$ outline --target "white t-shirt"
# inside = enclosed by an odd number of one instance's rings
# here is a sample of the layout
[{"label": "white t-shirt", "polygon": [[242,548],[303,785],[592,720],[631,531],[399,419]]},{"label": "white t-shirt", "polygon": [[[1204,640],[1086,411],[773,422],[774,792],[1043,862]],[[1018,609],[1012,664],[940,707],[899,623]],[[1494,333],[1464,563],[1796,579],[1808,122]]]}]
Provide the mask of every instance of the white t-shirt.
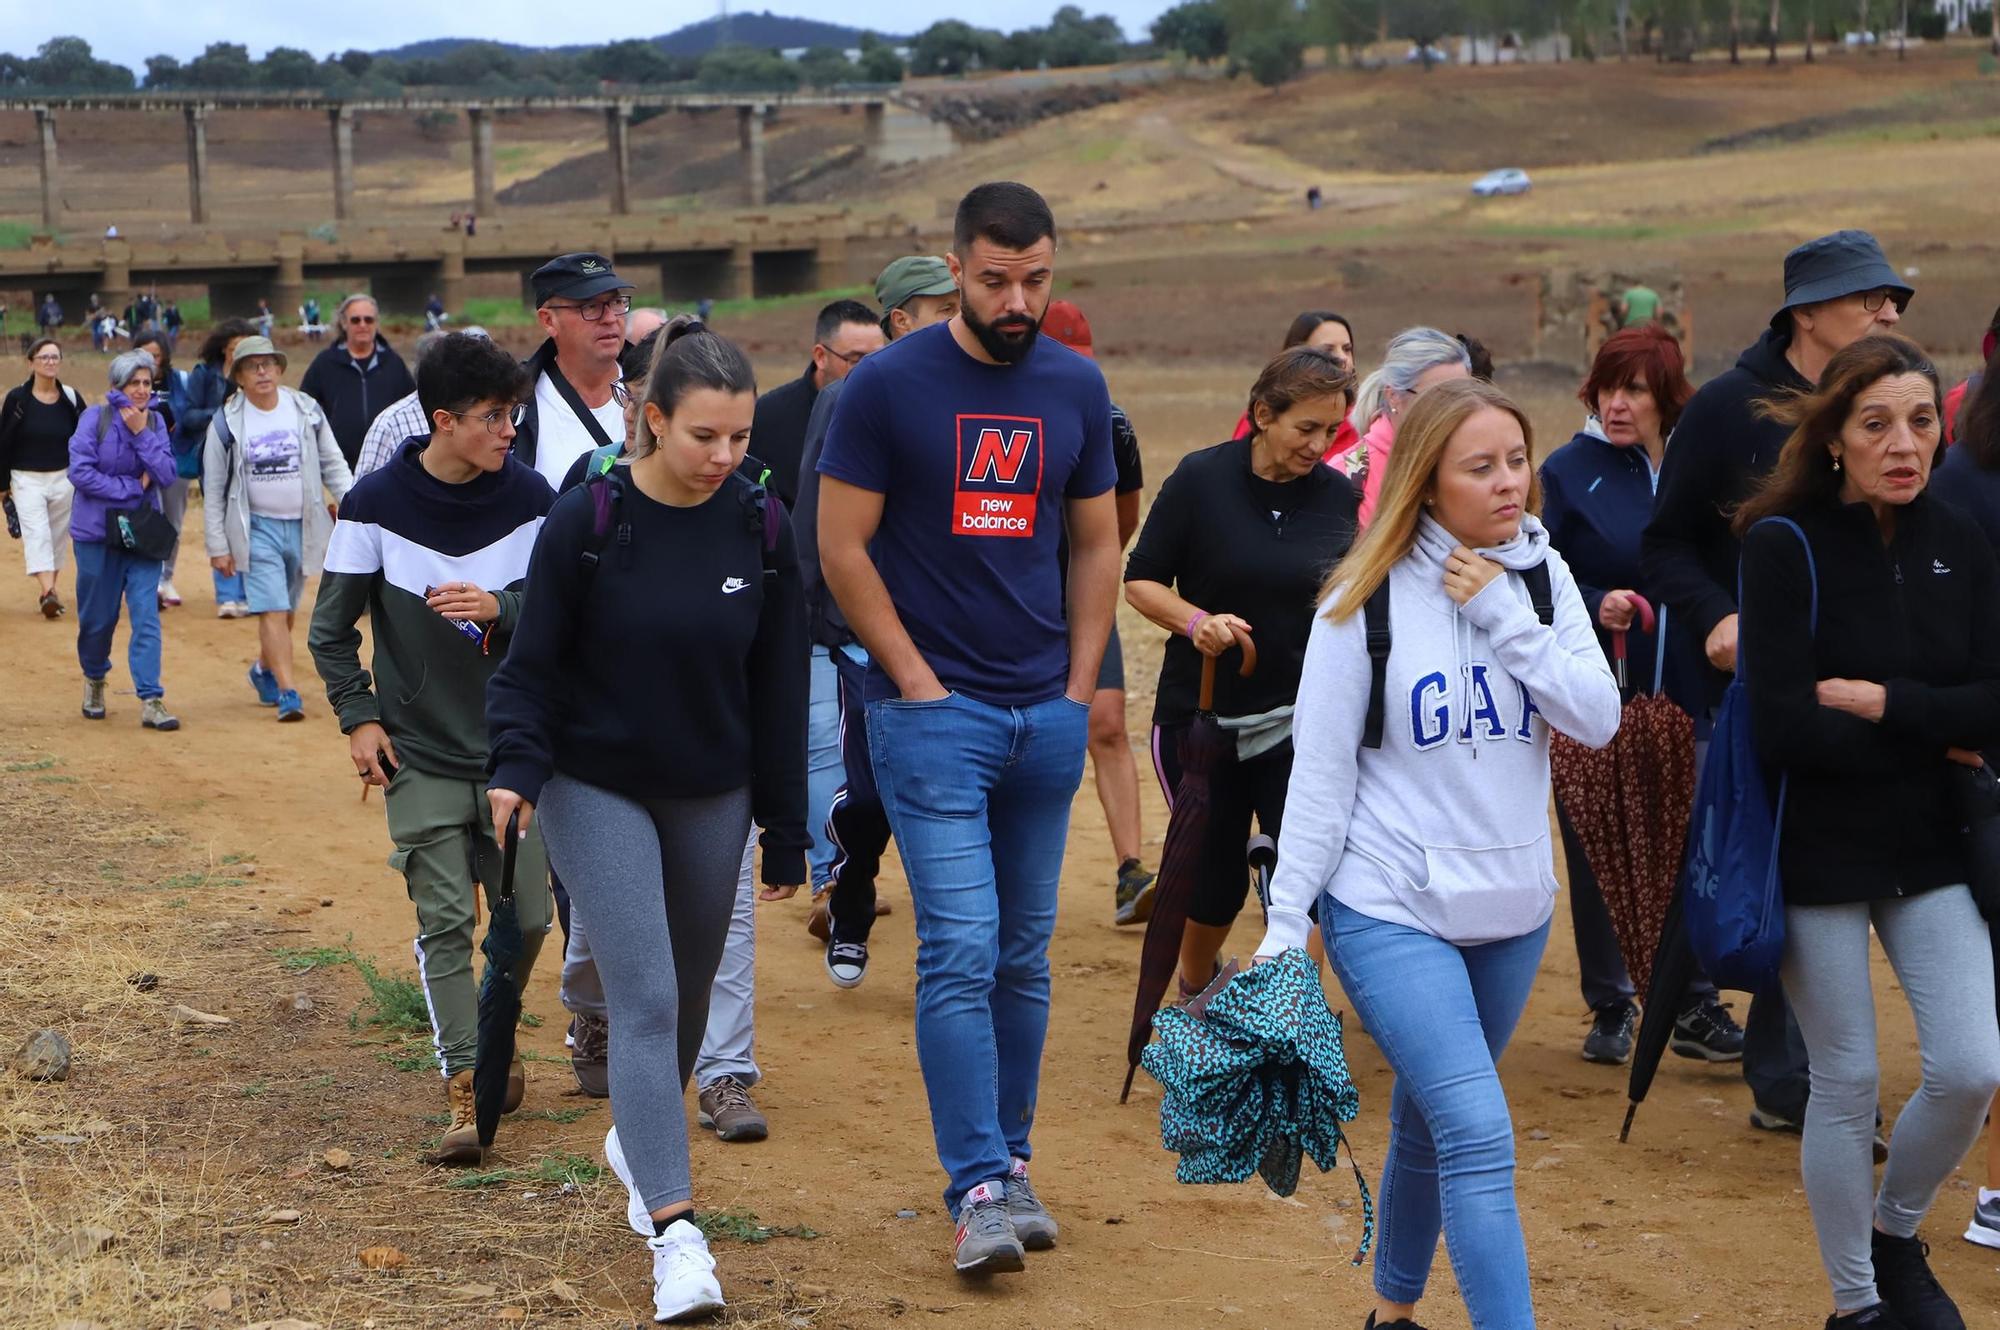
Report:
[{"label": "white t-shirt", "polygon": [[247,476],[246,495],[251,513],[273,518],[299,520],[303,515],[304,491],[300,471],[299,415],[293,403],[281,392],[276,409],[267,413],[246,400],[241,444],[244,448]]},{"label": "white t-shirt", "polygon": [[[553,488],[559,489],[566,474],[578,458],[596,449],[599,444],[545,371],[538,379],[536,387],[537,429],[535,468]],[[624,439],[625,425],[623,409],[614,397],[604,405],[591,410],[609,440],[616,442]]]}]

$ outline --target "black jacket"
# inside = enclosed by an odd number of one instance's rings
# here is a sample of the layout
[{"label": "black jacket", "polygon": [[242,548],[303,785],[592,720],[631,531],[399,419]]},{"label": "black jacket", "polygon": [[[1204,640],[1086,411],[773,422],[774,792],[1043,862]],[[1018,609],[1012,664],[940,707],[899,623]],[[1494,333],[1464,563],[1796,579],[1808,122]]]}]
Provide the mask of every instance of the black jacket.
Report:
[{"label": "black jacket", "polygon": [[399,399],[415,391],[415,381],[397,353],[385,341],[377,340],[375,354],[365,366],[352,359],[343,342],[328,346],[313,359],[301,381],[300,389],[320,403],[350,469],[356,464],[368,428],[378,414]]},{"label": "black jacket", "polygon": [[[25,383],[9,391],[0,402],[0,490],[9,489],[11,471],[15,462],[18,438],[33,391],[33,375]],[[84,409],[82,398],[76,389],[58,381],[58,407],[67,411],[72,433]],[[60,467],[52,469],[67,469],[66,456]],[[22,470],[35,469],[23,465]]]},{"label": "black jacket", "polygon": [[[1245,680],[1233,668],[1216,671],[1215,708],[1220,716],[1256,715],[1295,702],[1316,604],[1326,576],[1347,551],[1355,535],[1358,498],[1349,479],[1322,463],[1297,480],[1279,484],[1258,479],[1250,468],[1250,441],[1244,438],[1185,455],[1159,491],[1128,559],[1125,581],[1144,580],[1172,587],[1186,600],[1209,613],[1230,612],[1250,622],[1258,652],[1258,670]],[[1178,726],[1193,719],[1202,659],[1184,633],[1166,639],[1153,719],[1158,726]]]},{"label": "black jacket", "polygon": [[1980,467],[1969,449],[1959,444],[1948,450],[1942,463],[1934,470],[1927,492],[1932,497],[1948,504],[1970,517],[1985,534],[1989,542],[2000,552],[2000,470],[1987,470]]},{"label": "black jacket", "polygon": [[[1756,414],[1755,402],[1812,386],[1785,359],[1791,333],[1769,330],[1740,356],[1735,367],[1705,384],[1691,399],[1677,423],[1664,461],[1652,515],[1641,542],[1641,568],[1646,581],[1668,604],[1700,650],[1718,622],[1737,611],[1737,570],[1741,547],[1730,528],[1730,513],[1773,467],[1789,430]],[[1729,676],[1705,664],[1708,706],[1718,702]]]},{"label": "black jacket", "polygon": [[[1777,523],[1760,523],[1743,543],[1743,599],[1739,647],[1757,748],[1767,763],[1791,777],[1779,856],[1789,904],[1832,904],[1898,897],[1968,880],[1968,861],[1946,748],[1982,749],[2000,741],[2000,567],[1986,538],[1972,520],[1945,504],[1923,495],[1899,513],[1894,538],[1887,546],[1867,505],[1825,505],[1793,516],[1810,540],[1818,581],[1818,628],[1810,628],[1812,584],[1804,548],[1794,532]],[[1816,683],[1835,678],[1884,683],[1888,702],[1879,723],[1817,704]]]},{"label": "black jacket", "polygon": [[796,509],[801,480],[800,472],[808,425],[820,390],[814,383],[814,367],[809,363],[804,374],[763,394],[756,402],[751,435],[752,445],[770,468],[769,487],[778,493],[788,506]]}]

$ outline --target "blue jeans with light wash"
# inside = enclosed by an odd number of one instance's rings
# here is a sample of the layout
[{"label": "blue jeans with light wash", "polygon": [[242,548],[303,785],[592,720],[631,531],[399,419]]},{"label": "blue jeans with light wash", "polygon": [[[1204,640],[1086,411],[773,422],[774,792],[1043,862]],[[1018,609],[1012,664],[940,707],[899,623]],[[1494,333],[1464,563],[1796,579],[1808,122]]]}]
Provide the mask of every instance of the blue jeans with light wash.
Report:
[{"label": "blue jeans with light wash", "polygon": [[1390,1107],[1391,1134],[1380,1192],[1374,1287],[1381,1299],[1415,1304],[1424,1292],[1442,1231],[1471,1324],[1483,1330],[1534,1330],[1527,1253],[1514,1192],[1514,1130],[1496,1065],[1524,1010],[1547,939],[1549,924],[1517,938],[1464,947],[1406,926],[1371,918],[1324,896],[1319,916],[1330,963],[1363,1025],[1396,1074]]},{"label": "blue jeans with light wash", "polygon": [[158,598],[162,561],[142,559],[110,541],[74,540],[77,585],[78,655],[82,673],[90,680],[105,680],[110,668],[110,654],[122,602],[131,620],[127,664],[136,694],[141,700],[161,697],[162,642]]},{"label": "blue jeans with light wash", "polygon": [[982,1182],[1006,1177],[1013,1158],[1028,1159],[1049,1008],[1051,943],[1071,806],[1084,770],[1088,707],[1063,696],[1028,706],[999,707],[954,694],[931,702],[875,701],[866,707],[873,770],[912,893],[917,937],[916,1036],[938,1157],[948,1176],[944,1202],[954,1213],[964,1193]]},{"label": "blue jeans with light wash", "polygon": [[830,879],[835,850],[828,833],[827,818],[844,773],[840,734],[840,680],[827,645],[812,645],[807,749],[808,769],[808,823],[813,839],[809,855],[809,885],[815,892]]}]

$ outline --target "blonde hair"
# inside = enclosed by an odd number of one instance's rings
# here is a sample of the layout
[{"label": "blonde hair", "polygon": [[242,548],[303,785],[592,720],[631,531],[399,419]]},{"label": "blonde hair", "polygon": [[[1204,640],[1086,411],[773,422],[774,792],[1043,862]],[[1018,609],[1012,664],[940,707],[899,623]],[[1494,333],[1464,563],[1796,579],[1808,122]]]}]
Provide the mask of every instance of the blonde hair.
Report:
[{"label": "blonde hair", "polygon": [[[1338,595],[1326,613],[1332,622],[1343,621],[1358,612],[1414,545],[1418,524],[1427,500],[1434,494],[1437,473],[1451,438],[1470,417],[1486,408],[1504,411],[1518,422],[1532,456],[1533,428],[1524,411],[1498,387],[1479,379],[1446,380],[1423,392],[1400,421],[1381,492],[1367,529],[1322,587],[1321,599]],[[1538,476],[1531,471],[1526,510],[1539,512],[1540,493]]]}]

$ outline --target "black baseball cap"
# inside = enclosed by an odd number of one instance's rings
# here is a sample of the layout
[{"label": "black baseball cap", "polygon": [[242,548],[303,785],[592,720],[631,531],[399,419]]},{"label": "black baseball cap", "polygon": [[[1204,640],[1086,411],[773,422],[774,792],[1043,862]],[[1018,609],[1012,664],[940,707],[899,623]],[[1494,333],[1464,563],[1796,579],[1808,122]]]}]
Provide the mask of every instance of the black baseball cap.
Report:
[{"label": "black baseball cap", "polygon": [[616,274],[608,257],[588,251],[560,255],[534,271],[530,279],[536,306],[540,307],[552,298],[581,300],[610,291],[635,289],[633,285]]}]

